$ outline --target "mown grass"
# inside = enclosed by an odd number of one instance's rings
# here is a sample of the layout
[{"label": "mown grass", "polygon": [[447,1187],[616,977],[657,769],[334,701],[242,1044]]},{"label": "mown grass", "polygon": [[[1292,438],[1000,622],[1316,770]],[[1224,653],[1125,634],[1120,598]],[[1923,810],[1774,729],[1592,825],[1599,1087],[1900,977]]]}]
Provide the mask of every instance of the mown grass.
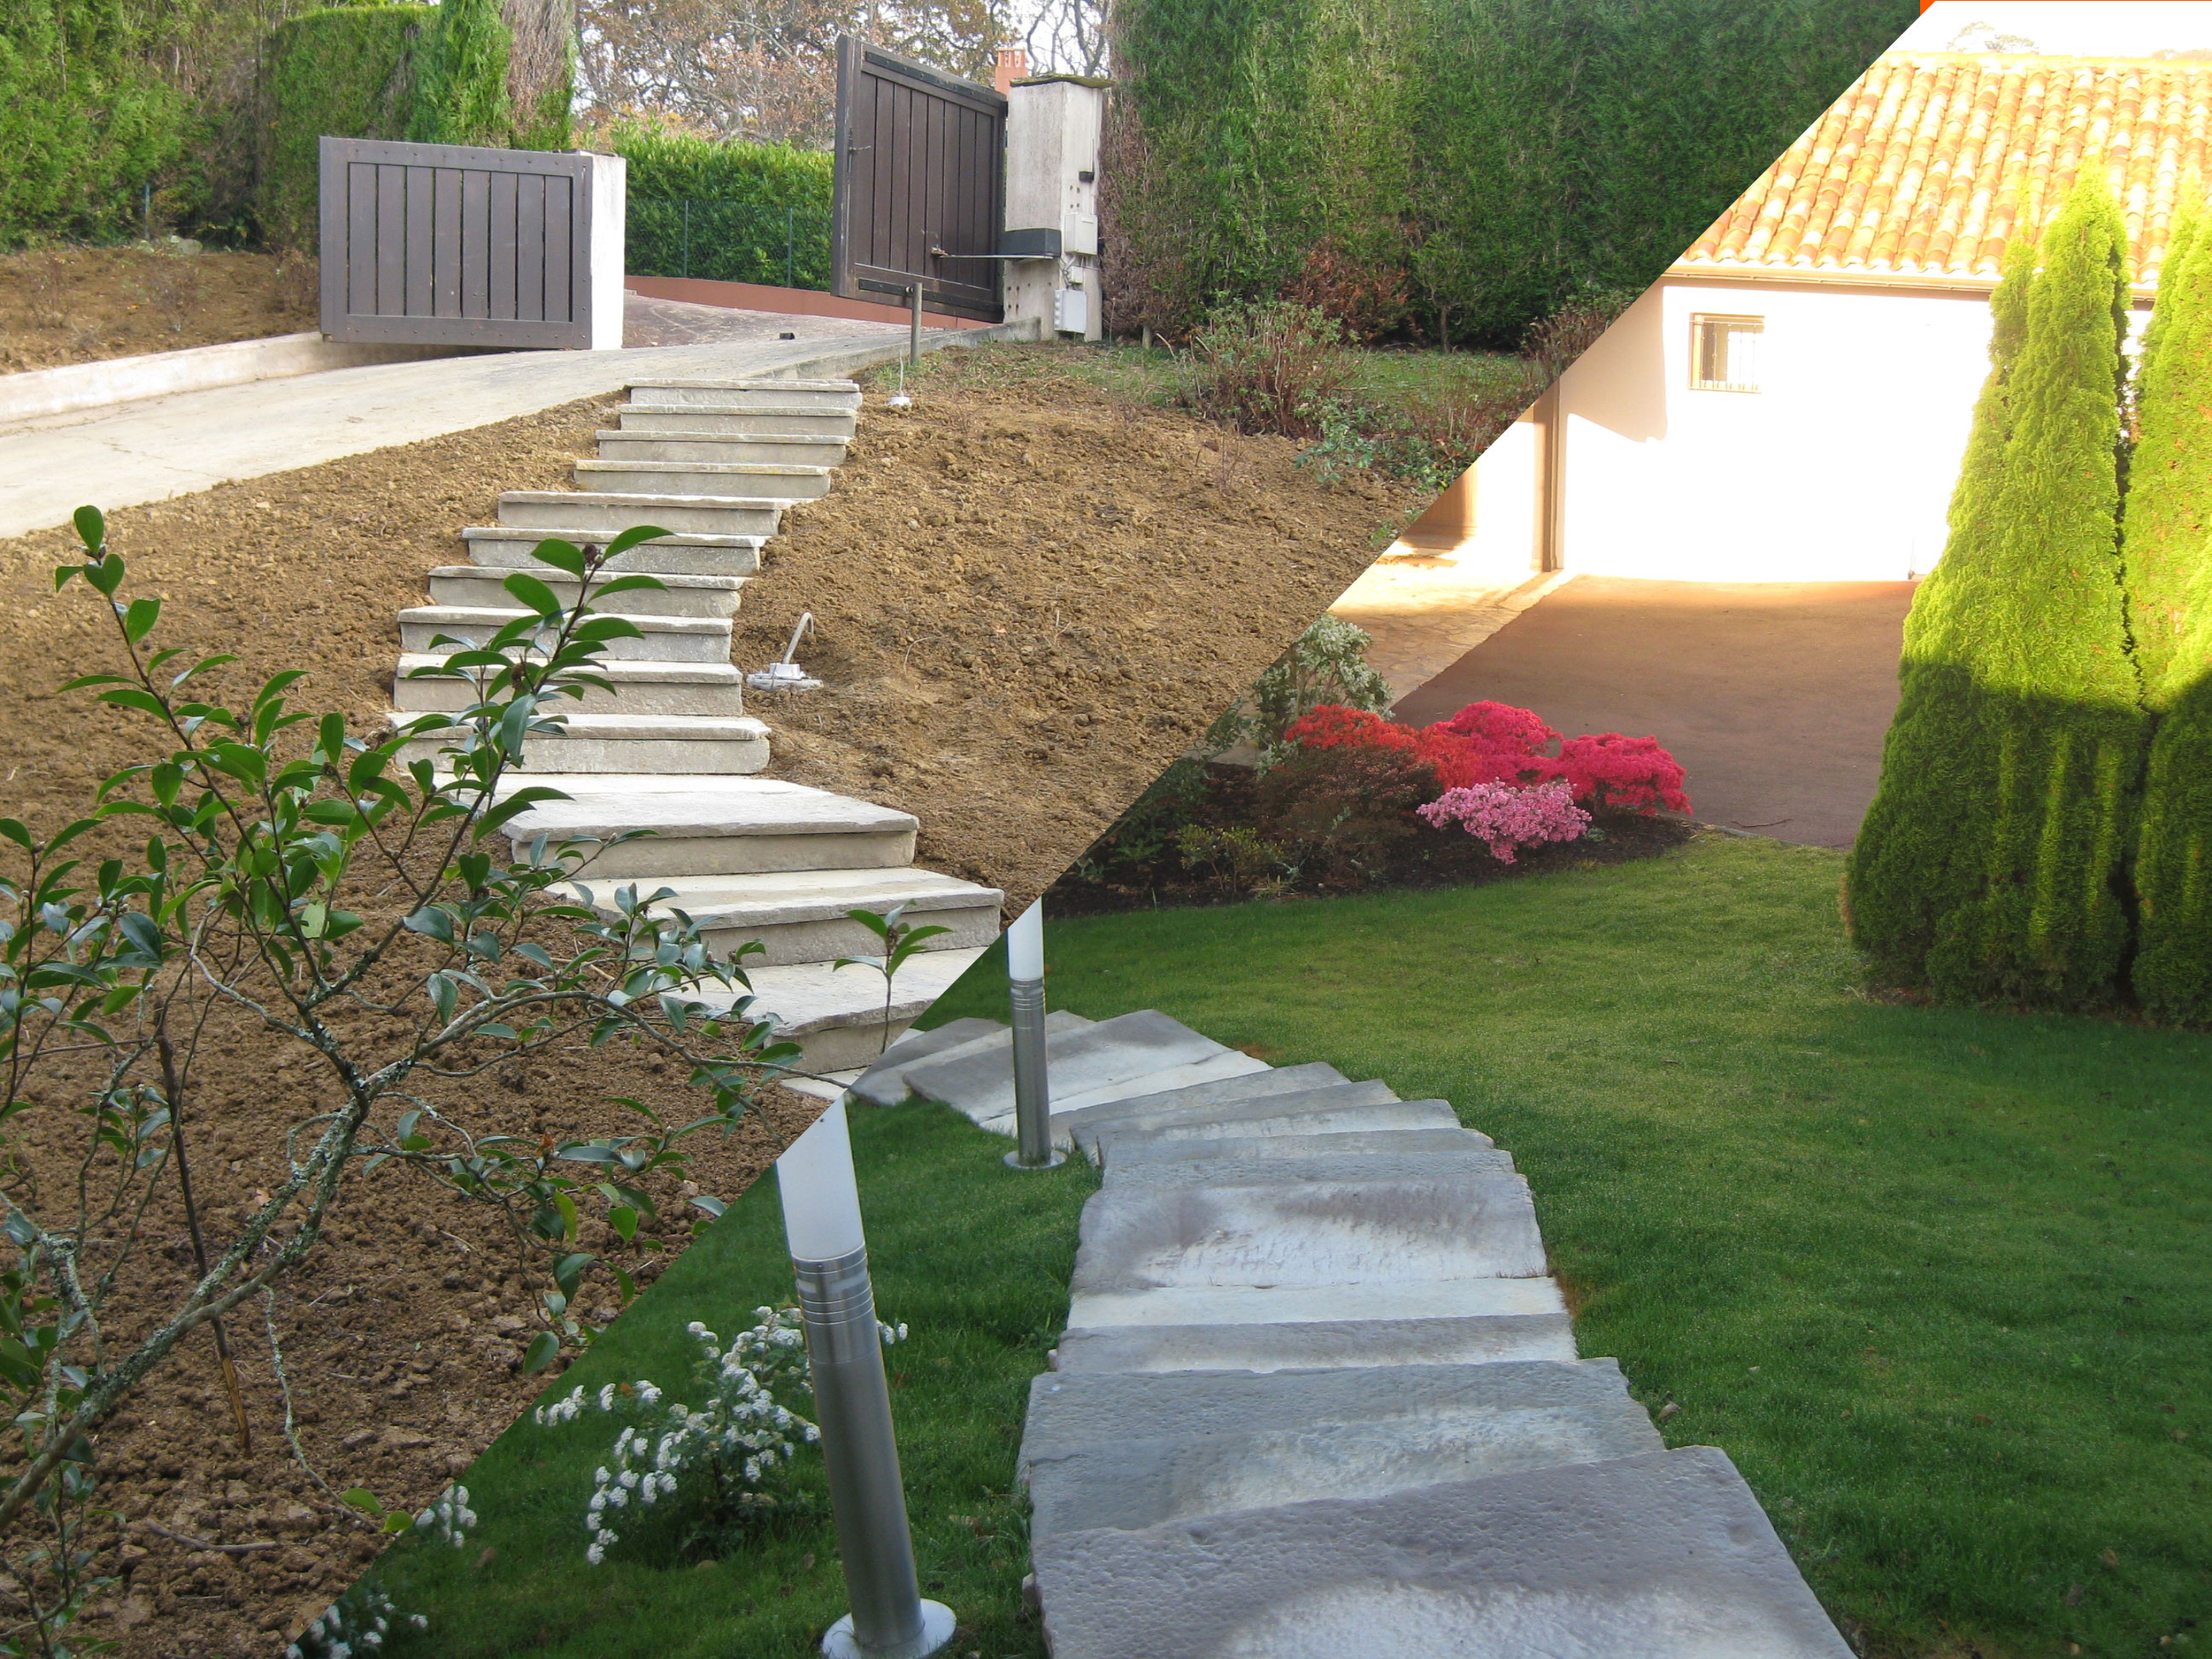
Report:
[{"label": "mown grass", "polygon": [[[1323,1060],[1413,1097],[1441,1096],[1513,1152],[1531,1182],[1550,1251],[1575,1303],[1583,1352],[1617,1356],[1670,1442],[1724,1447],[1757,1491],[1825,1605],[1869,1654],[2142,1656],[2211,1648],[2212,1517],[2212,1036],[2082,1019],[1889,1005],[1863,997],[1836,916],[1840,854],[1711,836],[1643,862],[1472,888],[1097,917],[1054,925],[1050,940],[1052,1005],[1096,1018],[1152,1006],[1278,1064]],[[998,985],[985,970],[960,985],[932,1017],[997,1012]]]},{"label": "mown grass", "polygon": [[[910,1328],[908,1340],[886,1352],[918,1562],[926,1594],[951,1606],[962,1620],[952,1654],[1036,1659],[1042,1640],[1024,1611],[1019,1585],[1028,1569],[1025,1502],[1015,1495],[1014,1462],[1028,1386],[1064,1321],[1078,1212],[1096,1181],[1081,1163],[1019,1176],[1000,1163],[1007,1144],[939,1107],[855,1110],[851,1121],[880,1313]],[[464,1476],[481,1523],[462,1551],[404,1538],[374,1571],[403,1611],[428,1615],[428,1632],[404,1635],[388,1651],[465,1659],[526,1654],[550,1659],[805,1659],[848,1606],[818,1454],[802,1452],[781,1485],[789,1511],[716,1559],[686,1560],[678,1543],[696,1508],[681,1491],[593,1567],[586,1563],[583,1513],[594,1465],[605,1460],[618,1420],[590,1410],[578,1422],[548,1429],[521,1419]],[[694,1350],[684,1326],[700,1319],[726,1340],[751,1322],[755,1307],[793,1299],[775,1181],[765,1178],[741,1197],[548,1393],[644,1376],[682,1396]]]}]

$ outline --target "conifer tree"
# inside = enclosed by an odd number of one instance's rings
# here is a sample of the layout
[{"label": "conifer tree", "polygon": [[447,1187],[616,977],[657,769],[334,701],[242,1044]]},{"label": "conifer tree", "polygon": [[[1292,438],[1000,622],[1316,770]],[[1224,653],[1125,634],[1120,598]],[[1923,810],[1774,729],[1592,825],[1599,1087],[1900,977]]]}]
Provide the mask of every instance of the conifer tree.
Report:
[{"label": "conifer tree", "polygon": [[1999,339],[1954,504],[1945,559],[1917,594],[1881,787],[1853,854],[1850,894],[1854,934],[1884,978],[1952,996],[2074,1007],[2117,995],[2130,938],[2122,881],[2148,732],[2127,633],[2118,555],[2121,351],[2127,302],[2125,228],[2102,178],[2087,173],[2043,236],[2016,349]]}]

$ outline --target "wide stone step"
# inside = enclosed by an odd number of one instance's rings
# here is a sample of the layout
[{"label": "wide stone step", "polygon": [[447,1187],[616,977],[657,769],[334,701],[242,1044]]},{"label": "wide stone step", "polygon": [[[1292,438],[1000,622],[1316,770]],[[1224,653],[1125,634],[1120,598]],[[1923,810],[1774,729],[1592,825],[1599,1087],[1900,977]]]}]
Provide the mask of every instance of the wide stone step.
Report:
[{"label": "wide stone step", "polygon": [[1063,1115],[1070,1131],[1096,1130],[1109,1125],[1144,1128],[1166,1123],[1218,1121],[1224,1114],[1257,1109],[1273,1112],[1298,1109],[1313,1102],[1357,1103],[1391,1102],[1400,1098],[1386,1084],[1376,1079],[1346,1080],[1331,1066],[1274,1068],[1215,1082],[1117,1097],[1085,1106],[1069,1106]]},{"label": "wide stone step", "polygon": [[1697,1447],[1592,1463],[1575,1463],[1362,1498],[1316,1499],[1125,1530],[1096,1528],[1037,1538],[1032,1560],[1054,1659],[1167,1659],[1168,1656],[1232,1655],[1246,1659],[1436,1659],[1437,1655],[1555,1656],[1574,1659],[1848,1659],[1851,1654],[1804,1583],[1747,1486],[1718,1449]]},{"label": "wide stone step", "polygon": [[[1117,1158],[1106,1177],[1106,1188],[1112,1190],[1186,1188],[1218,1184],[1295,1186],[1351,1180],[1406,1181],[1429,1178],[1460,1179],[1510,1174],[1513,1168],[1510,1153],[1480,1146],[1470,1139],[1451,1148],[1401,1152],[1317,1151],[1304,1155],[1173,1159],[1156,1161]],[[1306,1145],[1326,1146],[1350,1136],[1331,1136]],[[1268,1144],[1298,1143],[1299,1136],[1271,1137]],[[1428,1132],[1402,1132],[1396,1139]]]},{"label": "wide stone step", "polygon": [[[629,589],[613,596],[608,605],[593,606],[631,616],[668,616],[702,618],[730,618],[738,611],[747,578],[739,576],[656,574],[659,589]],[[503,585],[508,572],[472,564],[434,568],[429,574],[429,594],[433,605],[494,610],[512,607],[517,603]],[[582,592],[580,583],[542,566],[526,572],[549,586],[565,606],[574,608]]]},{"label": "wide stone step", "polygon": [[[1005,1034],[1009,1028],[1001,1022],[975,1017],[963,1017],[927,1030],[910,1030],[894,1042],[887,1052],[864,1073],[852,1080],[848,1091],[857,1091],[862,1084],[881,1079],[908,1065],[972,1042]],[[878,1099],[871,1095],[860,1097],[872,1104],[896,1104],[908,1097],[902,1087],[894,1098]]]},{"label": "wide stone step", "polygon": [[638,838],[602,847],[592,857],[586,879],[592,881],[757,874],[774,872],[900,869],[911,863],[919,823],[910,815],[887,807],[776,779],[591,776],[567,779],[532,774],[524,783],[562,788],[571,799],[539,803],[509,822],[506,832],[519,848],[544,835],[556,842],[585,839],[605,843],[626,831],[646,831]]},{"label": "wide stone step", "polygon": [[[624,617],[640,630],[640,635],[611,639],[600,648],[603,659],[670,662],[728,663],[732,625],[730,618],[629,614]],[[420,653],[452,648],[434,644],[441,636],[480,645],[511,623],[531,614],[521,610],[428,605],[405,609],[398,613],[403,652]],[[543,636],[549,645],[554,631],[548,628]]]},{"label": "wide stone step", "polygon": [[[871,1065],[881,1057],[886,1040],[894,1041],[983,954],[980,948],[923,952],[910,959],[893,978],[888,1024],[884,1019],[885,988],[881,975],[860,967],[834,970],[827,961],[782,967],[749,966],[745,972],[753,988],[755,1017],[776,1016],[776,1030],[804,1049],[803,1068],[820,1074]],[[702,988],[700,1000],[726,1007],[729,997],[717,988]]]},{"label": "wide stone step", "polygon": [[1506,1277],[1474,1273],[1454,1279],[1372,1280],[1345,1284],[1171,1285],[1153,1289],[1074,1292],[1067,1321],[1070,1331],[1137,1325],[1291,1324],[1298,1322],[1515,1316],[1566,1312],[1558,1285],[1547,1278]]},{"label": "wide stone step", "polygon": [[[1155,1011],[1146,1009],[1047,1038],[1048,1073],[1053,1094],[1076,1093],[1228,1053],[1226,1047]],[[980,1124],[1010,1116],[1014,1104],[1012,1070],[999,1055],[981,1054],[956,1060],[944,1060],[908,1070],[906,1079],[914,1091],[956,1108]]]},{"label": "wide stone step", "polygon": [[1044,1372],[1031,1381],[1020,1455],[1024,1471],[1036,1460],[1115,1445],[1127,1437],[1197,1438],[1306,1430],[1354,1421],[1389,1421],[1434,1413],[1468,1413],[1493,1410],[1564,1409],[1617,1418],[1646,1438],[1632,1453],[1661,1448],[1644,1409],[1628,1394],[1617,1360],[1594,1358],[1577,1361],[1370,1367],[1273,1372],[1093,1373]]},{"label": "wide stone step", "polygon": [[1194,1188],[1109,1185],[1085,1203],[1072,1289],[1076,1297],[1176,1287],[1230,1286],[1295,1287],[1436,1282],[1469,1278],[1536,1279],[1547,1271],[1545,1253],[1526,1183],[1516,1175],[1400,1180],[1213,1184]]},{"label": "wide stone step", "polygon": [[[769,729],[755,717],[665,716],[575,713],[563,714],[565,728],[562,734],[534,734],[525,741],[524,765],[530,772],[710,775],[743,775],[763,770],[769,758]],[[402,759],[433,758],[453,739],[450,734],[433,732],[403,747]],[[390,716],[394,726],[404,725],[415,716],[398,712]]]},{"label": "wide stone step", "polygon": [[730,434],[693,428],[660,431],[602,430],[596,434],[599,459],[610,462],[717,462],[833,469],[844,460],[847,445],[843,439],[798,433]]},{"label": "wide stone step", "polygon": [[[908,1098],[914,1092],[906,1078],[908,1072],[923,1063],[963,1061],[977,1056],[995,1055],[995,1064],[1011,1070],[1012,1028],[994,1022],[983,1022],[993,1029],[975,1032],[956,1043],[934,1044],[917,1048],[902,1060],[882,1063],[854,1084],[854,1093],[872,1104],[894,1105]],[[1043,1022],[1048,1040],[1095,1023],[1062,1010],[1048,1010]]]},{"label": "wide stone step", "polygon": [[[757,573],[764,535],[702,535],[667,536],[635,547],[611,560],[605,568],[613,572],[739,578]],[[550,525],[541,528],[519,529],[503,526],[468,527],[461,532],[473,563],[498,570],[522,568],[545,579],[557,574],[535,558],[532,550],[542,538],[555,537],[580,546],[610,540],[612,533],[602,528]]]},{"label": "wide stone step", "polygon": [[1055,1115],[1119,1101],[1135,1092],[1152,1095],[1214,1082],[1228,1081],[1272,1071],[1266,1062],[1232,1049],[1213,1056],[1078,1092],[1064,1099],[1055,1095],[1051,1103]]},{"label": "wide stone step", "polygon": [[1456,1117],[1447,1102],[1398,1103],[1381,1083],[1348,1085],[1225,1106],[1206,1119],[1170,1115],[1073,1126],[1073,1139],[1096,1164],[1109,1164],[1117,1148],[1129,1145],[1272,1135],[1322,1135],[1346,1131],[1370,1132],[1395,1128],[1431,1129],[1456,1127]]},{"label": "wide stone step", "polygon": [[1132,1139],[1117,1146],[1113,1168],[1115,1177],[1144,1178],[1146,1171],[1188,1170],[1199,1181],[1217,1159],[1226,1164],[1283,1159],[1301,1162],[1323,1158],[1382,1155],[1387,1158],[1419,1157],[1433,1152],[1449,1157],[1495,1150],[1490,1139],[1476,1131],[1448,1127],[1433,1128],[1397,1128],[1370,1132],[1338,1132],[1317,1141],[1301,1135],[1231,1135],[1213,1139],[1145,1141]]},{"label": "wide stone step", "polygon": [[577,459],[572,470],[580,489],[622,494],[661,494],[713,498],[748,497],[783,501],[815,499],[828,494],[830,480],[830,468],[701,461],[674,461]]},{"label": "wide stone step", "polygon": [[726,403],[667,404],[635,397],[616,412],[623,432],[708,432],[741,435],[803,434],[810,437],[850,440],[857,430],[854,414],[789,404],[755,405]]},{"label": "wide stone step", "polygon": [[[595,685],[583,685],[581,697],[561,706],[585,712],[658,716],[741,716],[744,708],[743,672],[726,662],[662,662],[616,659],[599,665],[596,673],[615,689],[611,694]],[[473,682],[453,678],[410,678],[416,670],[436,666],[447,659],[441,652],[402,653],[394,684],[394,708],[404,712],[463,712],[482,700]]]},{"label": "wide stone step", "polygon": [[[912,924],[945,926],[949,931],[923,943],[924,952],[978,947],[997,938],[1003,893],[936,872],[909,866],[897,869],[842,869],[774,872],[748,875],[664,878],[650,884],[674,890],[659,908],[683,911],[698,923],[716,956],[726,957],[750,941],[763,944],[766,954],[747,957],[744,964],[787,965],[878,953],[876,937],[845,913],[857,908],[884,914],[903,903]],[[613,897],[611,883],[587,883],[604,906]]]},{"label": "wide stone step", "polygon": [[851,380],[756,378],[743,379],[672,378],[633,381],[628,389],[632,400],[663,404],[701,404],[763,408],[804,408],[848,413],[857,410],[862,400],[860,387]]},{"label": "wide stone step", "polygon": [[1388,1319],[1299,1320],[1277,1323],[1226,1322],[1091,1327],[1067,1331],[1060,1340],[1054,1364],[1058,1371],[1079,1374],[1226,1371],[1270,1373],[1285,1370],[1482,1364],[1527,1361],[1572,1361],[1577,1356],[1571,1321],[1563,1309],[1550,1312]]},{"label": "wide stone step", "polygon": [[[582,489],[575,491],[506,491],[499,497],[498,519],[501,526],[547,532],[557,531],[571,540],[608,540],[625,530],[650,525],[678,536],[766,538],[776,534],[786,501],[753,496],[716,497],[684,494],[604,492]],[[637,566],[647,570],[672,567]]]},{"label": "wide stone step", "polygon": [[[1223,1373],[1115,1376],[1048,1374],[1037,1379],[1022,1457],[1032,1504],[1031,1538],[1090,1528],[1139,1528],[1166,1522],[1321,1498],[1374,1498],[1418,1486],[1659,1452],[1664,1443],[1608,1362],[1397,1367],[1256,1375]],[[1052,1391],[1104,1383],[1123,1417],[1123,1433],[1072,1439],[1069,1424],[1039,1423],[1036,1403]]]}]

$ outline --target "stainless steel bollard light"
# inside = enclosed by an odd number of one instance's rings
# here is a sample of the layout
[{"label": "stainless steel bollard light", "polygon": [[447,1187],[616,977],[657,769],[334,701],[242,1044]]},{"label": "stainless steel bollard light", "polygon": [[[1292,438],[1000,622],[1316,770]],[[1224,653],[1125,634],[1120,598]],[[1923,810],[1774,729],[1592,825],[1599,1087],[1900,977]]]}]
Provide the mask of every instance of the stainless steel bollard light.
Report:
[{"label": "stainless steel bollard light", "polygon": [[811,1389],[831,1493],[833,1513],[852,1610],[826,1633],[820,1650],[830,1659],[922,1659],[951,1641],[957,1621],[948,1607],[920,1597],[843,1104],[836,1103],[782,1154],[775,1168],[809,1357]]},{"label": "stainless steel bollard light", "polygon": [[1053,1144],[1045,1025],[1042,912],[1039,899],[1015,921],[1006,933],[1016,1104],[1017,1150],[1005,1157],[1008,1165],[1022,1169],[1049,1169],[1065,1161]]}]

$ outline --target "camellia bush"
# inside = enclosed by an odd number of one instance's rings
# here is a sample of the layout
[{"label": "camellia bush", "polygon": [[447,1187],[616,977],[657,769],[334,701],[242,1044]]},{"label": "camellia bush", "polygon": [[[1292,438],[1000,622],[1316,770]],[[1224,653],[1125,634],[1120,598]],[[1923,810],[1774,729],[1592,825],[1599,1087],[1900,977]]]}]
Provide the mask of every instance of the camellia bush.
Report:
[{"label": "camellia bush", "polygon": [[[229,657],[189,659],[156,644],[161,601],[134,594],[96,510],[76,515],[84,554],[55,575],[112,615],[125,668],[72,683],[106,705],[145,720],[145,758],[107,780],[88,814],[46,836],[0,819],[0,1391],[19,1439],[0,1479],[0,1600],[14,1652],[59,1654],[70,1623],[112,1581],[85,1526],[98,1508],[95,1436],[204,1326],[214,1332],[241,1436],[245,1427],[223,1322],[258,1301],[274,1346],[273,1289],[314,1256],[339,1195],[379,1164],[405,1165],[452,1199],[503,1215],[538,1318],[524,1364],[540,1369],[592,1340],[577,1299],[587,1275],[626,1301],[645,1249],[638,1225],[687,1161],[686,1138],[735,1126],[798,1053],[754,1014],[741,966],[714,958],[696,924],[637,888],[580,889],[598,843],[509,836],[516,816],[560,793],[512,777],[529,738],[561,729],[561,708],[596,685],[605,647],[636,629],[595,604],[653,578],[605,575],[610,561],[659,531],[635,529],[592,551],[549,539],[537,557],[580,588],[573,606],[528,571],[505,579],[526,614],[477,647],[454,641],[438,673],[470,682],[470,704],[375,741],[349,735],[343,717],[292,708],[298,672],[278,673],[236,703],[202,693]],[[498,1097],[470,1085],[516,1056],[632,1043],[678,1068],[702,1097],[693,1121],[670,1124],[632,1101],[633,1132],[586,1139],[487,1126]],[[206,1122],[195,1087],[203,1056],[240,1032],[312,1064],[323,1086],[283,1130],[284,1175],[242,1207],[212,1211],[192,1188]],[[149,1315],[153,1255],[180,1221],[192,1248],[190,1280]],[[293,1437],[292,1449],[339,1512],[378,1505],[364,1493],[334,1493]],[[610,1241],[595,1257],[579,1238],[587,1216]]]}]

